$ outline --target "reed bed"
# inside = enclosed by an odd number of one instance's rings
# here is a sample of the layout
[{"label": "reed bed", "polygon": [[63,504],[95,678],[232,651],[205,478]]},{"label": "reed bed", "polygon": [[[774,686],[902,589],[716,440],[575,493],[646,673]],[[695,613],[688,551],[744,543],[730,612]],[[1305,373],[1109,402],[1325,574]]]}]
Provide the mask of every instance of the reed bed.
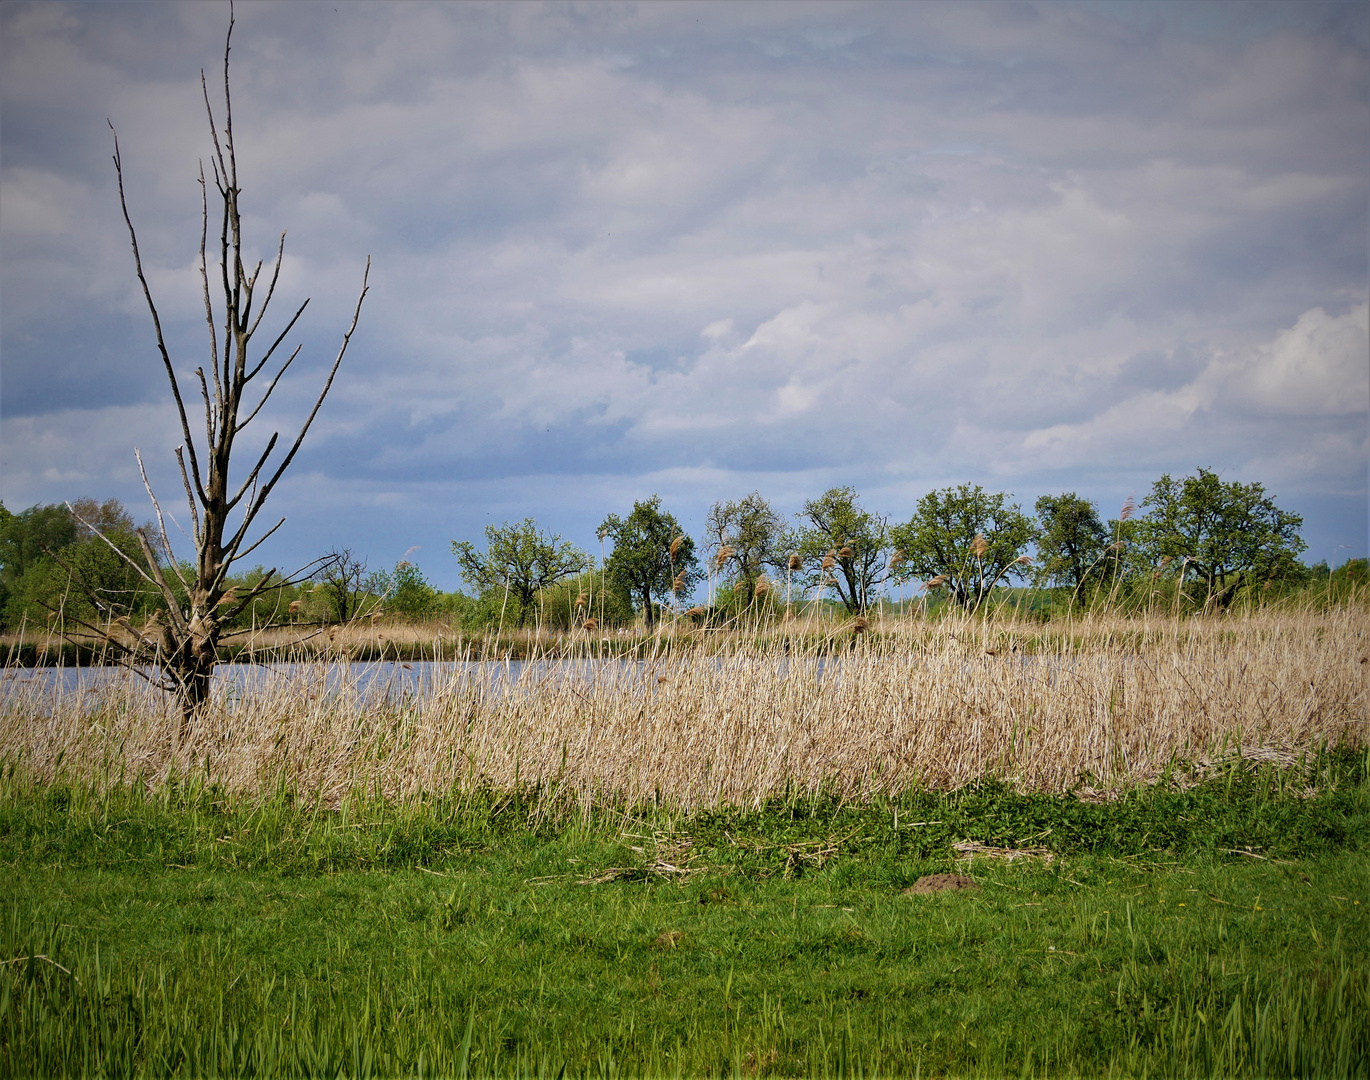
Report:
[{"label": "reed bed", "polygon": [[585,809],[606,802],[674,807],[755,806],[772,797],[827,793],[858,801],[920,787],[948,789],[991,778],[1023,791],[1099,793],[1151,782],[1178,763],[1199,764],[1235,753],[1288,764],[1325,746],[1366,746],[1370,699],[1370,616],[1354,609],[1202,619],[1089,619],[1044,626],[951,618],[876,635],[846,631],[805,649],[738,635],[729,651],[663,648],[646,661],[604,663],[566,652],[527,665],[454,665],[437,669],[424,693],[388,694],[354,677],[346,666],[296,668],[289,676],[264,674],[250,686],[226,684],[182,740],[176,710],[131,675],[75,690],[56,691],[11,670],[0,693],[0,762],[33,779],[105,784],[137,779],[153,788],[193,775],[232,792],[292,791],[331,805],[358,789],[393,798],[474,789],[527,792]]}]

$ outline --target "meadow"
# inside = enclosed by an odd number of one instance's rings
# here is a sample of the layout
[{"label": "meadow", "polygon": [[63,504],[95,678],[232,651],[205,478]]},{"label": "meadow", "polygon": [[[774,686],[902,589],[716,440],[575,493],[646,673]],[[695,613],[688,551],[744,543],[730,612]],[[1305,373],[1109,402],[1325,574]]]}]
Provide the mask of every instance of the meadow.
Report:
[{"label": "meadow", "polygon": [[[507,675],[455,667],[422,694],[380,695],[322,665],[221,696],[183,733],[176,710],[131,678],[56,694],[20,670],[7,671],[0,721],[0,897],[0,1072],[9,1075],[113,1074],[366,1075],[1362,1075],[1370,1074],[1370,895],[1365,838],[1370,835],[1370,616],[1345,608],[1178,618],[1162,614],[1051,620],[949,618],[658,636],[630,661],[592,662],[594,641],[566,638]],[[959,873],[976,887],[927,895],[905,893],[920,876]]]}]

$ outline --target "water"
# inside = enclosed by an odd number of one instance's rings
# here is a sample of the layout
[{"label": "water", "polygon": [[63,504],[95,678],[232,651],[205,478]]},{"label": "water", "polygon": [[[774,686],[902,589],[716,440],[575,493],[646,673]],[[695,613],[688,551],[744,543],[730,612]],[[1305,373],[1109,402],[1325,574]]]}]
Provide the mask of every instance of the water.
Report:
[{"label": "water", "polygon": [[[423,696],[472,684],[501,693],[522,682],[544,679],[561,680],[574,677],[589,683],[606,674],[629,683],[644,681],[656,669],[648,662],[625,660],[511,660],[507,661],[385,661],[340,663],[220,664],[214,672],[215,693],[227,693],[230,699],[287,685],[333,693],[345,686],[364,696],[377,696],[388,700]],[[0,674],[0,699],[11,693],[37,691],[44,696],[92,692],[113,685],[149,685],[137,672],[116,666],[12,668]]]}]

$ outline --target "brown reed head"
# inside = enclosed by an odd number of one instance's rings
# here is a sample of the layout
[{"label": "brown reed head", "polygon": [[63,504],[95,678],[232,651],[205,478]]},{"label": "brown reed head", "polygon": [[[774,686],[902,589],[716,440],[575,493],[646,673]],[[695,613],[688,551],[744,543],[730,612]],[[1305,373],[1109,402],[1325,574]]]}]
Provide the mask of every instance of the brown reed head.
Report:
[{"label": "brown reed head", "polygon": [[593,632],[597,630],[599,625],[598,621],[595,617],[591,617],[584,620],[581,627],[588,632]]},{"label": "brown reed head", "polygon": [[288,609],[288,614],[293,615],[298,614],[303,606],[303,602],[300,600],[295,600],[290,602]]},{"label": "brown reed head", "polygon": [[735,549],[725,544],[719,548],[716,557],[716,567],[721,568],[726,564],[727,560],[735,554]]},{"label": "brown reed head", "polygon": [[788,571],[796,571],[802,568],[802,559],[797,553],[793,553],[788,557],[787,564]]},{"label": "brown reed head", "polygon": [[675,537],[671,542],[669,550],[670,561],[674,561],[685,538],[683,534]]},{"label": "brown reed head", "polygon": [[982,558],[989,551],[989,545],[983,533],[977,533],[972,544],[972,550],[974,555],[978,558]]},{"label": "brown reed head", "polygon": [[769,592],[771,587],[765,578],[759,578],[756,582],[754,589],[754,596],[757,598],[762,598]]},{"label": "brown reed head", "polygon": [[217,603],[216,608],[228,605],[234,603],[237,598],[237,587],[235,586],[227,590]]},{"label": "brown reed head", "polygon": [[1033,561],[1032,557],[1025,554],[1015,559],[1015,564],[1022,565],[1027,565],[1032,563]]},{"label": "brown reed head", "polygon": [[854,634],[860,634],[868,631],[870,625],[868,619],[863,616],[859,616],[852,622],[852,629]]},{"label": "brown reed head", "polygon": [[939,574],[928,581],[925,585],[925,589],[937,589],[943,587],[948,580],[946,575]]},{"label": "brown reed head", "polygon": [[896,549],[892,555],[889,562],[890,568],[896,570],[902,566],[906,560],[904,553],[900,550]]},{"label": "brown reed head", "polygon": [[830,571],[836,564],[836,560],[833,553],[830,553],[824,556],[821,566],[824,571]]},{"label": "brown reed head", "polygon": [[671,590],[674,593],[680,593],[686,588],[686,574],[684,570],[677,574],[672,583]]},{"label": "brown reed head", "polygon": [[583,609],[589,606],[589,595],[585,592],[581,591],[577,596],[575,600],[575,607],[578,609]]},{"label": "brown reed head", "polygon": [[843,559],[853,559],[855,554],[853,549],[849,546],[843,545],[838,552],[838,556]]},{"label": "brown reed head", "polygon": [[1134,494],[1130,493],[1127,497],[1119,513],[1119,521],[1127,521],[1132,517],[1136,510],[1136,506]]}]

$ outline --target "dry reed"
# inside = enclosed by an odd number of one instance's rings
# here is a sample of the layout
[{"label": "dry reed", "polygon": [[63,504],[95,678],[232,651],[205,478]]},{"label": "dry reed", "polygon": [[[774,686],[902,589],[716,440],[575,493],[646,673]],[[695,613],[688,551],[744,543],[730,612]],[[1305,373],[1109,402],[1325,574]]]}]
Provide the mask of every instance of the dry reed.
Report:
[{"label": "dry reed", "polygon": [[531,790],[585,807],[603,798],[674,806],[753,805],[771,796],[831,791],[855,800],[923,785],[947,789],[992,776],[1025,790],[1055,791],[1148,783],[1176,760],[1197,760],[1240,748],[1277,748],[1288,756],[1330,745],[1366,746],[1370,702],[1370,618],[1359,610],[1294,615],[1259,613],[1239,618],[1079,620],[1042,625],[957,618],[913,624],[877,635],[842,632],[837,653],[757,647],[740,634],[730,652],[677,650],[651,662],[595,662],[574,656],[515,667],[443,665],[429,691],[385,699],[343,676],[337,689],[326,688],[321,664],[290,676],[264,674],[257,686],[217,697],[183,746],[172,745],[180,715],[127,674],[98,689],[55,692],[12,670],[0,692],[0,764],[38,778],[102,783],[119,774],[158,787],[171,775],[197,772],[229,789],[261,792],[282,784],[331,804],[352,789],[369,789],[394,797],[476,787]]}]

